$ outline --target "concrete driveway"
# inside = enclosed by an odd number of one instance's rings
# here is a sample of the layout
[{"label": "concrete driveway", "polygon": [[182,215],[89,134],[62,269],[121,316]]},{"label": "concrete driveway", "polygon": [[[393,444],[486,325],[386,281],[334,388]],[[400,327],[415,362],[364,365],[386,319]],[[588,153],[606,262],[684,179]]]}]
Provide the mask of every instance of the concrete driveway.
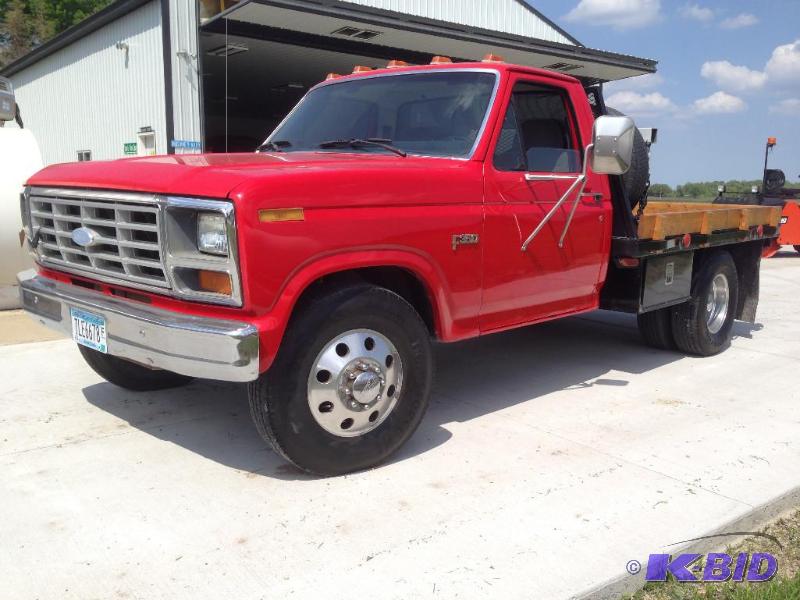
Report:
[{"label": "concrete driveway", "polygon": [[625,564],[671,544],[725,528],[752,525],[800,499],[800,310],[800,255],[786,253],[764,263],[762,303],[758,326],[738,325],[733,348],[717,358],[697,359],[642,347],[630,316],[600,313],[437,349],[438,373],[432,408],[418,432],[392,463],[370,472],[334,479],[314,479],[284,464],[266,448],[251,425],[244,387],[205,382],[167,393],[133,394],[103,382],[87,368],[69,340],[0,346],[0,579],[3,597],[19,599],[197,598],[569,598],[604,589],[607,582],[625,583]]}]

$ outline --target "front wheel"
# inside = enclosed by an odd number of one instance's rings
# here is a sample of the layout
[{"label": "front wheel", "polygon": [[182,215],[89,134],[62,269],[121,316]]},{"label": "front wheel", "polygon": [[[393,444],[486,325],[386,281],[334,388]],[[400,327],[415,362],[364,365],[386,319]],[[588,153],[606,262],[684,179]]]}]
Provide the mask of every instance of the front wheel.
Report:
[{"label": "front wheel", "polygon": [[424,323],[413,307],[397,294],[382,288],[360,286],[346,288],[311,302],[301,309],[288,328],[279,354],[270,370],[249,386],[251,412],[258,430],[279,454],[303,470],[320,475],[339,475],[375,466],[390,456],[410,437],[420,423],[428,404],[433,370],[430,336]]},{"label": "front wheel", "polygon": [[717,354],[727,348],[733,336],[733,328],[738,300],[738,275],[734,261],[728,252],[722,251],[710,256],[701,267],[693,279],[691,300],[675,308],[672,318],[672,326],[674,339],[678,348],[687,353],[699,356],[709,356]]},{"label": "front wheel", "polygon": [[793,246],[796,252],[800,253],[800,245],[795,245]]}]

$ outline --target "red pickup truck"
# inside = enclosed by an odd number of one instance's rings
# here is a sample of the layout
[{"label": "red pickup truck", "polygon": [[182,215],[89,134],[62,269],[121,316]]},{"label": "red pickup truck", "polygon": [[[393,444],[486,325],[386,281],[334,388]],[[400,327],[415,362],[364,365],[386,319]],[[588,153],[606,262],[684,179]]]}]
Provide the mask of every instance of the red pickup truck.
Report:
[{"label": "red pickup truck", "polygon": [[734,319],[755,319],[761,250],[777,233],[777,214],[756,206],[730,216],[731,209],[646,205],[647,156],[637,129],[628,117],[608,116],[600,86],[591,87],[562,74],[504,64],[493,57],[484,62],[406,66],[333,75],[312,90],[253,154],[168,156],[49,166],[30,179],[21,198],[22,220],[38,269],[19,274],[23,306],[34,318],[73,337],[87,363],[107,381],[132,390],[166,389],[196,377],[248,383],[252,415],[260,434],[285,458],[310,473],[337,474],[376,466],[410,438],[427,408],[434,371],[431,342],[450,342],[604,308],[636,313],[648,344],[700,355],[716,354],[730,342]]}]

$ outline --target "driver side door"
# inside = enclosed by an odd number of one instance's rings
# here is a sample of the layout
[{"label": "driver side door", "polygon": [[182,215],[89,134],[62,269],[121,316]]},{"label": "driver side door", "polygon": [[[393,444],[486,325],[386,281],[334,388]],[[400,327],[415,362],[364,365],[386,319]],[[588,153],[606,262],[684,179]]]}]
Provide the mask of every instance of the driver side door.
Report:
[{"label": "driver side door", "polygon": [[583,148],[591,141],[582,139],[568,90],[553,85],[552,80],[517,75],[507,94],[505,116],[493,139],[485,166],[484,279],[480,324],[482,332],[489,332],[596,308],[599,302],[599,283],[606,264],[611,222],[611,203],[605,179],[590,173],[586,188],[579,200],[562,248],[559,243],[578,191],[573,192],[524,252],[521,246],[580,175],[583,167]]}]

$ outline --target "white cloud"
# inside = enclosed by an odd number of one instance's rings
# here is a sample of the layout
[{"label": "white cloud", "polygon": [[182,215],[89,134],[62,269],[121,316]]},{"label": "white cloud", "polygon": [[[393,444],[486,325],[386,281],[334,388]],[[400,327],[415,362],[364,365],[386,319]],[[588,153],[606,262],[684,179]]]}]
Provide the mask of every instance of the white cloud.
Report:
[{"label": "white cloud", "polygon": [[766,66],[766,74],[768,75],[770,82],[779,85],[784,85],[788,87],[800,87],[800,38],[793,43],[780,46],[775,49],[769,61]]},{"label": "white cloud", "polygon": [[701,75],[705,78],[713,81],[716,85],[725,90],[741,92],[753,90],[757,90],[763,88],[767,80],[767,76],[764,72],[753,70],[743,66],[734,65],[728,61],[713,61],[704,63],[701,69]]},{"label": "white cloud", "polygon": [[604,87],[606,94],[611,94],[623,91],[633,91],[650,90],[660,86],[665,83],[664,77],[657,73],[653,73],[607,83]]},{"label": "white cloud", "polygon": [[653,116],[673,112],[677,110],[677,106],[668,98],[658,92],[643,94],[631,91],[621,91],[609,96],[606,100],[607,105],[629,115],[636,116]]},{"label": "white cloud", "polygon": [[747,107],[746,103],[741,99],[725,92],[719,91],[708,97],[696,100],[693,104],[694,111],[699,114],[730,114],[744,111]]},{"label": "white cloud", "polygon": [[707,22],[712,21],[715,15],[712,9],[695,4],[687,4],[680,9],[680,13],[683,17],[702,22]]},{"label": "white cloud", "polygon": [[783,100],[770,107],[770,112],[772,113],[790,116],[795,116],[800,117],[800,99],[793,98],[789,99]]},{"label": "white cloud", "polygon": [[721,28],[733,30],[753,26],[759,23],[759,19],[755,15],[748,13],[741,13],[741,14],[724,19],[720,24]]},{"label": "white cloud", "polygon": [[660,19],[661,0],[580,0],[579,4],[566,15],[565,20],[575,22],[584,22],[588,24],[602,26],[612,26],[618,29],[631,29],[643,27],[656,22]]}]

